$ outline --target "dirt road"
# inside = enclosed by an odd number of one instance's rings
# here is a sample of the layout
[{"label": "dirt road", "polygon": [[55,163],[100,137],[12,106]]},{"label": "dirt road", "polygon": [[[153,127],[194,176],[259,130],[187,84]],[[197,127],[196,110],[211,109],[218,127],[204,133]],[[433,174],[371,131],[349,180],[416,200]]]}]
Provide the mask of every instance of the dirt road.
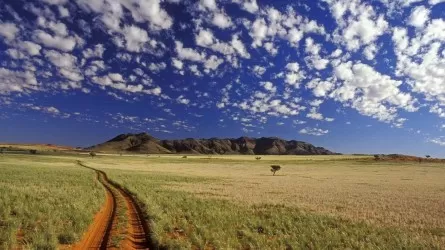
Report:
[{"label": "dirt road", "polygon": [[[109,180],[105,172],[89,167],[78,160],[79,165],[96,171],[98,181],[103,185],[106,190],[106,201],[85,234],[82,240],[72,248],[77,250],[84,249],[149,249],[151,245],[148,228],[141,211],[131,194]],[[122,230],[120,225],[126,221],[126,228]]]}]

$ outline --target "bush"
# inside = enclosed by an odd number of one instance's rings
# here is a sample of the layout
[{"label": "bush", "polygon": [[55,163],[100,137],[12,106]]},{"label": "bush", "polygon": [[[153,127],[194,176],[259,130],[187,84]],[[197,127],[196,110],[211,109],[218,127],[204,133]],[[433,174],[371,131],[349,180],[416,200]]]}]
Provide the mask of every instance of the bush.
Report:
[{"label": "bush", "polygon": [[30,152],[28,153],[33,154],[37,154],[37,150],[33,149],[28,151]]},{"label": "bush", "polygon": [[271,165],[271,173],[272,171],[274,176],[275,174],[275,173],[281,169],[281,166],[279,165]]}]

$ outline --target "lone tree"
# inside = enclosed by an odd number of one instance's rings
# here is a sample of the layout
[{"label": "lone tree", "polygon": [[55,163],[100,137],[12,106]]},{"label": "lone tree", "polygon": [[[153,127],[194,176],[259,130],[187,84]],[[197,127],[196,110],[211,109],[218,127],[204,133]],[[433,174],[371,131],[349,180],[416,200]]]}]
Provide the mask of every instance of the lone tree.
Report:
[{"label": "lone tree", "polygon": [[90,152],[89,154],[93,159],[96,155],[96,153],[94,152]]},{"label": "lone tree", "polygon": [[424,156],[428,159],[432,157],[429,155]]},{"label": "lone tree", "polygon": [[275,173],[281,169],[281,166],[279,165],[271,165],[271,171],[275,177]]},{"label": "lone tree", "polygon": [[380,160],[380,155],[376,154],[375,153],[374,158],[376,161]]}]

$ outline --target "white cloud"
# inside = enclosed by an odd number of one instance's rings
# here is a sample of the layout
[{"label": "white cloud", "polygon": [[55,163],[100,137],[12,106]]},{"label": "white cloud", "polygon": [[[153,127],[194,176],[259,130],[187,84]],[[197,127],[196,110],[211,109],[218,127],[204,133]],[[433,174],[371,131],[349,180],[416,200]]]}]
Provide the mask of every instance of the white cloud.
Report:
[{"label": "white cloud", "polygon": [[76,41],[74,37],[66,37],[66,38],[58,36],[53,36],[41,30],[36,30],[34,33],[34,40],[37,42],[42,44],[47,47],[52,48],[58,49],[66,52],[71,51],[73,50],[76,44]]},{"label": "white cloud", "polygon": [[176,69],[181,70],[183,69],[183,62],[175,58],[172,59],[172,64]]},{"label": "white cloud", "polygon": [[178,103],[182,104],[187,105],[190,103],[190,100],[186,98],[182,95],[180,96],[176,99]]},{"label": "white cloud", "polygon": [[445,146],[445,138],[443,137],[439,137],[435,138],[429,139],[429,142],[442,146]]},{"label": "white cloud", "polygon": [[[388,22],[385,20],[384,15],[377,16],[372,6],[357,0],[325,0],[330,6],[331,11],[338,24],[337,32],[341,34],[342,37],[337,37],[336,40],[345,44],[348,50],[353,51],[357,51],[361,46],[370,44],[376,41],[378,37],[384,34],[388,28]],[[346,13],[350,13],[351,16],[345,17]]]},{"label": "white cloud", "polygon": [[74,82],[77,82],[83,80],[84,78],[77,66],[77,58],[74,56],[70,54],[66,53],[60,53],[56,51],[52,50],[48,50],[44,52],[45,56],[53,65],[57,67],[60,74],[63,77]]},{"label": "white cloud", "polygon": [[324,81],[318,78],[314,78],[316,79],[313,79],[307,84],[307,88],[312,89],[314,96],[319,97],[324,97],[328,95],[330,91],[334,88],[334,84],[330,81]]},{"label": "white cloud", "polygon": [[317,136],[321,136],[326,134],[330,131],[329,130],[325,130],[317,128],[313,128],[307,127],[302,129],[298,132],[301,134],[305,134]]},{"label": "white cloud", "polygon": [[258,65],[255,65],[253,69],[254,74],[259,77],[260,77],[266,72],[266,68],[262,66]]},{"label": "white cloud", "polygon": [[290,85],[296,87],[294,88],[299,88],[302,79],[303,81],[304,77],[303,71],[301,71],[298,63],[296,62],[292,63],[289,63],[285,66],[288,71],[286,74],[285,78],[285,82]]},{"label": "white cloud", "polygon": [[259,18],[257,19],[256,19],[252,25],[251,29],[249,34],[250,34],[254,41],[253,40],[252,46],[255,47],[261,47],[262,45],[262,41],[266,38],[267,34],[267,28],[268,28],[264,19]]},{"label": "white cloud", "polygon": [[445,2],[445,0],[429,0],[429,4],[432,5],[434,5]]},{"label": "white cloud", "polygon": [[19,28],[13,23],[0,23],[0,36],[2,36],[8,40],[14,40],[16,36],[19,31]]},{"label": "white cloud", "polygon": [[381,74],[368,65],[360,63],[354,64],[347,62],[339,65],[335,68],[334,73],[336,77],[342,84],[329,95],[340,102],[351,104],[350,105],[364,115],[373,117],[386,122],[395,121],[397,109],[403,109],[407,111],[412,112],[418,109],[414,106],[417,100],[408,93],[404,93],[398,88],[403,82],[391,79],[389,76]]},{"label": "white cloud", "polygon": [[224,61],[225,60],[221,59],[214,55],[212,55],[205,61],[204,66],[207,69],[216,70]]},{"label": "white cloud", "polygon": [[182,42],[176,41],[175,43],[176,47],[175,49],[179,58],[181,59],[193,61],[198,62],[203,62],[206,56],[205,53],[200,53],[195,50],[191,48],[184,48]]},{"label": "white cloud", "polygon": [[251,13],[256,13],[259,9],[259,7],[256,0],[231,0],[235,3],[236,3],[240,4],[243,9]]},{"label": "white cloud", "polygon": [[69,1],[67,0],[40,0],[48,4],[57,5],[63,5],[67,3]]},{"label": "white cloud", "polygon": [[200,0],[199,4],[200,8],[204,9],[215,10],[217,9],[216,1],[214,0]]},{"label": "white cloud", "polygon": [[117,73],[109,73],[108,76],[111,80],[117,82],[115,81],[120,82],[124,82],[123,76],[121,74]]},{"label": "white cloud", "polygon": [[8,94],[12,92],[20,92],[27,93],[27,92],[39,90],[39,85],[35,76],[33,72],[27,71],[23,72],[19,71],[15,71],[4,68],[0,68],[0,94]]},{"label": "white cloud", "polygon": [[19,44],[19,46],[22,50],[27,52],[30,56],[40,55],[40,51],[42,47],[39,45],[35,43],[28,41],[24,41]]},{"label": "white cloud", "polygon": [[306,117],[309,118],[316,120],[323,120],[324,118],[322,114],[318,112],[317,107],[313,107],[310,109],[310,113],[307,114]]},{"label": "white cloud", "polygon": [[58,6],[58,10],[60,15],[62,18],[65,17],[69,17],[70,15],[70,13],[68,9],[62,6]]},{"label": "white cloud", "polygon": [[8,49],[6,52],[11,58],[16,59],[23,59],[25,58],[25,54],[24,54],[20,51],[16,49]]},{"label": "white cloud", "polygon": [[260,83],[263,88],[270,92],[274,93],[278,90],[277,89],[273,84],[272,82],[262,82]]},{"label": "white cloud", "polygon": [[148,67],[150,71],[157,73],[165,69],[166,69],[166,63],[162,62],[160,63],[150,63],[150,65]]},{"label": "white cloud", "polygon": [[222,12],[223,13],[215,13],[212,20],[212,23],[216,26],[222,29],[225,29],[231,27],[233,24],[230,18],[226,13]]},{"label": "white cloud", "polygon": [[240,40],[238,35],[233,35],[232,38],[231,44],[235,51],[242,57],[248,59],[250,59],[250,55],[244,45],[242,41]]},{"label": "white cloud", "polygon": [[375,57],[378,50],[377,46],[375,44],[371,44],[369,45],[364,49],[363,53],[365,56],[367,60],[374,60]]},{"label": "white cloud", "polygon": [[412,12],[409,19],[409,24],[417,28],[421,28],[424,27],[425,24],[429,18],[430,10],[426,8],[424,7],[426,6],[417,6]]},{"label": "white cloud", "polygon": [[85,59],[94,58],[102,58],[103,54],[105,50],[105,47],[101,44],[96,44],[93,49],[91,48],[89,48],[85,50],[82,52],[83,56]]},{"label": "white cloud", "polygon": [[148,33],[144,30],[143,30],[136,26],[132,25],[131,26],[127,26],[123,29],[123,33],[126,43],[126,47],[128,51],[133,52],[139,52],[143,50],[143,48],[149,40],[148,35]]}]

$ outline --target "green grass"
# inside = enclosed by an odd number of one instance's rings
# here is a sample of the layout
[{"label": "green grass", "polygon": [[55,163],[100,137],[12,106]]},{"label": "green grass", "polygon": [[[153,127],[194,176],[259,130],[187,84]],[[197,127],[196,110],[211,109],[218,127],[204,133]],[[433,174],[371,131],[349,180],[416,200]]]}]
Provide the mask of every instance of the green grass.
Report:
[{"label": "green grass", "polygon": [[[0,249],[9,249],[20,244],[32,249],[55,249],[60,244],[70,244],[79,240],[92,221],[94,215],[103,203],[105,195],[102,187],[95,179],[94,171],[78,167],[73,160],[57,158],[46,156],[22,155],[1,155],[0,160]],[[23,232],[23,242],[17,242],[17,235],[19,231]]]},{"label": "green grass", "polygon": [[106,171],[112,179],[126,187],[132,192],[136,193],[141,202],[145,204],[145,209],[151,220],[151,225],[155,238],[161,247],[166,247],[170,249],[188,249],[195,247],[202,249],[208,248],[225,249],[342,249],[346,248],[359,249],[400,249],[439,248],[439,246],[425,240],[416,240],[407,233],[395,228],[387,227],[378,227],[359,222],[355,222],[345,219],[302,211],[296,208],[290,208],[283,205],[272,205],[264,204],[249,206],[240,205],[230,201],[222,200],[217,197],[204,199],[187,192],[169,189],[168,186],[177,183],[218,182],[218,178],[187,177],[143,172],[114,170],[110,169]]}]

